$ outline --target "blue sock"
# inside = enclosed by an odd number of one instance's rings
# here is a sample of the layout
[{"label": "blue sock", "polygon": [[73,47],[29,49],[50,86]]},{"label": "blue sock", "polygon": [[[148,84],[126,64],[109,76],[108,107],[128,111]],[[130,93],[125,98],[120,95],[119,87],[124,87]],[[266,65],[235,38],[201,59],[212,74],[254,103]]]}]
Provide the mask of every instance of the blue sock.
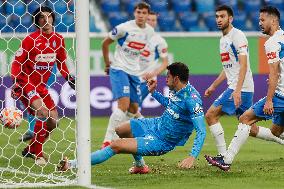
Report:
[{"label": "blue sock", "polygon": [[33,115],[29,114],[28,116],[28,120],[29,124],[27,125],[29,125],[28,132],[32,134],[33,136],[35,124],[36,123],[36,119]]},{"label": "blue sock", "polygon": [[91,165],[94,165],[99,164],[109,159],[116,154],[111,148],[112,147],[108,146],[100,150],[98,150],[96,151],[91,154]]},{"label": "blue sock", "polygon": [[135,160],[135,166],[141,167],[145,166],[145,162],[142,156],[140,155],[134,155],[133,153],[133,156]]}]

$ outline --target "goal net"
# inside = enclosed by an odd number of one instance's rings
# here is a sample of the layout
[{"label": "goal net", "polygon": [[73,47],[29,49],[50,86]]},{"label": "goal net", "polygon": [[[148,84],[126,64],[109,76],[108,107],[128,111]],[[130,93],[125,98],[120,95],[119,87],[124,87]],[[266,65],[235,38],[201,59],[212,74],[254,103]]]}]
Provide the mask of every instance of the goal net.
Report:
[{"label": "goal net", "polygon": [[[75,19],[75,0],[4,0],[0,0],[0,69],[0,110],[6,107],[13,107],[15,106],[23,112],[24,118],[20,126],[14,129],[8,129],[3,127],[0,121],[0,187],[31,186],[49,186],[78,184],[78,177],[80,184],[80,179],[88,170],[80,170],[80,161],[82,161],[78,155],[78,146],[85,143],[79,141],[76,127],[78,118],[76,114],[76,92],[71,88],[66,80],[62,75],[58,67],[51,70],[50,62],[46,65],[40,63],[44,58],[44,54],[49,55],[53,53],[47,53],[46,49],[53,49],[62,48],[63,44],[48,40],[53,38],[46,37],[47,41],[43,40],[44,45],[35,40],[31,50],[23,63],[34,62],[34,66],[28,69],[35,69],[30,72],[22,69],[20,74],[24,74],[28,79],[28,83],[33,83],[31,75],[39,73],[43,83],[45,79],[43,75],[51,71],[46,87],[55,104],[58,114],[57,127],[47,136],[43,142],[42,150],[46,164],[37,164],[35,160],[35,152],[30,152],[31,156],[24,155],[24,149],[32,149],[27,146],[33,145],[33,140],[23,141],[23,137],[28,133],[36,134],[31,126],[39,119],[31,115],[28,110],[27,106],[24,105],[19,96],[16,100],[11,97],[11,92],[14,81],[11,78],[11,65],[17,55],[21,54],[21,45],[24,38],[37,30],[35,26],[33,13],[37,8],[45,6],[51,8],[55,15],[54,26],[54,31],[64,36],[65,44],[64,48],[67,56],[66,64],[71,75],[75,77],[76,73],[75,65],[80,63],[76,61],[76,46]],[[79,158],[79,170],[71,170],[64,173],[57,171],[57,164],[64,156],[68,156],[70,159]],[[32,58],[35,51],[43,55],[34,59]],[[34,142],[42,143],[35,138]],[[42,129],[47,130],[47,127],[42,126]],[[89,141],[88,134],[85,140]],[[25,89],[22,89],[23,96]],[[85,3],[85,7],[90,5]],[[24,88],[22,84],[20,88]]]}]

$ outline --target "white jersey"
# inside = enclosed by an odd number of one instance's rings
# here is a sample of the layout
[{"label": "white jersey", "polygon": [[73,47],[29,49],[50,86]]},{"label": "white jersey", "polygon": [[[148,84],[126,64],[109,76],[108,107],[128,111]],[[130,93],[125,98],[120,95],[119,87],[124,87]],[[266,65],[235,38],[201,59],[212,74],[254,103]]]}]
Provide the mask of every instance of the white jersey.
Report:
[{"label": "white jersey", "polygon": [[144,50],[141,54],[140,59],[140,71],[139,75],[142,76],[146,73],[149,72],[150,72],[160,67],[160,64],[158,62],[159,58],[165,58],[168,56],[168,52],[167,50],[168,46],[164,38],[162,38],[159,34],[155,33],[147,44]]},{"label": "white jersey", "polygon": [[221,37],[220,42],[220,54],[223,67],[223,69],[225,72],[227,79],[228,88],[235,90],[237,85],[239,74],[240,67],[238,55],[247,55],[247,70],[241,91],[246,92],[254,92],[254,84],[252,74],[250,67],[249,55],[248,50],[248,42],[246,37],[243,32],[233,27],[229,33]]},{"label": "white jersey", "polygon": [[281,28],[280,30],[276,31],[265,43],[264,45],[267,58],[268,58],[268,64],[272,64],[278,62],[279,60],[280,64],[280,74],[277,86],[275,92],[283,96],[284,96],[284,32]]},{"label": "white jersey", "polygon": [[140,54],[144,49],[149,40],[154,34],[154,29],[149,25],[147,23],[145,28],[141,28],[136,24],[135,20],[131,20],[121,24],[117,26],[109,33],[109,37],[113,40],[117,40],[117,43],[114,55],[114,60],[111,64],[111,68],[122,70],[129,74],[138,76],[140,69],[139,61],[140,57]]}]

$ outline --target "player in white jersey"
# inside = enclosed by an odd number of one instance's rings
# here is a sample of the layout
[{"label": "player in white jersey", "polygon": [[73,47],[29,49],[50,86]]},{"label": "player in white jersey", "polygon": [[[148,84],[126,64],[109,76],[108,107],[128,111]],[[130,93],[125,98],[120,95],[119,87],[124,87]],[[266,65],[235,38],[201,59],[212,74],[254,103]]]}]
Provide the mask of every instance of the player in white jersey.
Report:
[{"label": "player in white jersey", "polygon": [[239,117],[244,112],[251,107],[253,100],[254,84],[252,74],[250,67],[247,38],[243,32],[233,27],[232,23],[233,19],[233,12],[231,8],[225,5],[221,5],[216,10],[216,22],[218,27],[222,32],[222,36],[220,40],[220,53],[223,69],[216,80],[215,80],[205,92],[204,96],[209,97],[222,82],[227,79],[228,88],[217,98],[208,110],[206,114],[206,120],[209,126],[209,128],[215,140],[219,155],[224,155],[226,151],[226,145],[224,137],[224,131],[220,122],[219,121],[220,117],[225,114],[231,115],[235,114]]},{"label": "player in white jersey", "polygon": [[[223,69],[219,76],[205,92],[205,97],[209,97],[213,93],[217,86],[221,84],[226,78],[227,80],[228,88],[215,100],[213,104],[206,113],[206,119],[217,146],[218,154],[223,157],[226,152],[226,145],[223,128],[219,120],[222,115],[226,114],[231,115],[236,114],[238,118],[253,105],[253,98],[254,86],[252,74],[250,67],[247,38],[243,32],[233,27],[232,23],[233,19],[233,11],[229,6],[221,5],[216,10],[216,21],[218,28],[222,31],[223,35],[220,40],[220,53]],[[258,132],[259,129],[269,134],[269,129],[253,125],[250,134],[255,137],[280,143],[284,142],[276,137],[269,135],[269,137],[265,136]]]},{"label": "player in white jersey", "polygon": [[251,125],[261,120],[265,120],[272,119],[272,125],[270,133],[275,137],[279,137],[283,133],[284,129],[284,34],[283,30],[279,27],[280,14],[276,7],[268,6],[267,7],[263,7],[260,11],[259,23],[263,33],[269,35],[270,37],[265,44],[265,52],[267,56],[268,60],[269,68],[269,78],[267,96],[261,99],[256,103],[240,117],[238,128],[233,139],[230,144],[227,151],[223,157],[219,157],[205,156],[208,162],[213,165],[216,166],[225,171],[228,171],[233,160],[235,156],[239,151],[240,147],[244,144],[248,137],[251,129]]},{"label": "player in white jersey", "polygon": [[[150,25],[146,24],[146,21],[151,7],[146,3],[142,2],[135,6],[134,13],[135,20],[128,21],[115,27],[103,41],[102,48],[105,65],[105,72],[110,75],[111,86],[112,86],[113,97],[118,103],[118,108],[114,111],[110,117],[108,126],[104,141],[103,147],[108,146],[115,135],[115,129],[119,124],[127,119],[126,115],[127,111],[133,114],[136,114],[138,110],[138,106],[140,102],[140,82],[139,77],[140,68],[139,64],[141,51],[142,53],[146,45],[150,39],[154,34],[154,29]],[[116,40],[117,42],[113,62],[110,62],[109,57],[109,46]]]},{"label": "player in white jersey", "polygon": [[[140,59],[140,69],[141,71],[139,75],[141,76],[141,83],[140,87],[141,91],[141,102],[146,98],[149,93],[147,85],[147,80],[152,79],[154,79],[166,69],[168,65],[168,47],[167,43],[164,38],[162,38],[159,34],[155,33],[147,44],[144,50],[141,54]],[[157,24],[157,14],[153,12],[150,12],[146,22],[154,28],[156,28]],[[158,64],[159,58],[161,58],[162,62],[162,64]]]}]

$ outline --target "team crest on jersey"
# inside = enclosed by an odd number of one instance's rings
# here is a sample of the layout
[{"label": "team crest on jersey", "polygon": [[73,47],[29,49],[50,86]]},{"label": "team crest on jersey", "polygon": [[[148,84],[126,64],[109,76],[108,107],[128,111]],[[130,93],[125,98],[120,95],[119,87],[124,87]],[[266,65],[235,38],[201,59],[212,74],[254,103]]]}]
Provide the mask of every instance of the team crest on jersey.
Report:
[{"label": "team crest on jersey", "polygon": [[52,44],[54,49],[56,46],[56,41],[52,41],[54,42]]},{"label": "team crest on jersey", "polygon": [[203,113],[203,109],[197,102],[193,110],[194,114],[197,115],[201,113]]},{"label": "team crest on jersey", "polygon": [[110,34],[115,35],[117,34],[117,28],[113,28],[112,31],[113,32]]},{"label": "team crest on jersey", "polygon": [[18,57],[22,55],[23,53],[23,49],[21,48],[19,48],[15,54],[16,57]]}]

